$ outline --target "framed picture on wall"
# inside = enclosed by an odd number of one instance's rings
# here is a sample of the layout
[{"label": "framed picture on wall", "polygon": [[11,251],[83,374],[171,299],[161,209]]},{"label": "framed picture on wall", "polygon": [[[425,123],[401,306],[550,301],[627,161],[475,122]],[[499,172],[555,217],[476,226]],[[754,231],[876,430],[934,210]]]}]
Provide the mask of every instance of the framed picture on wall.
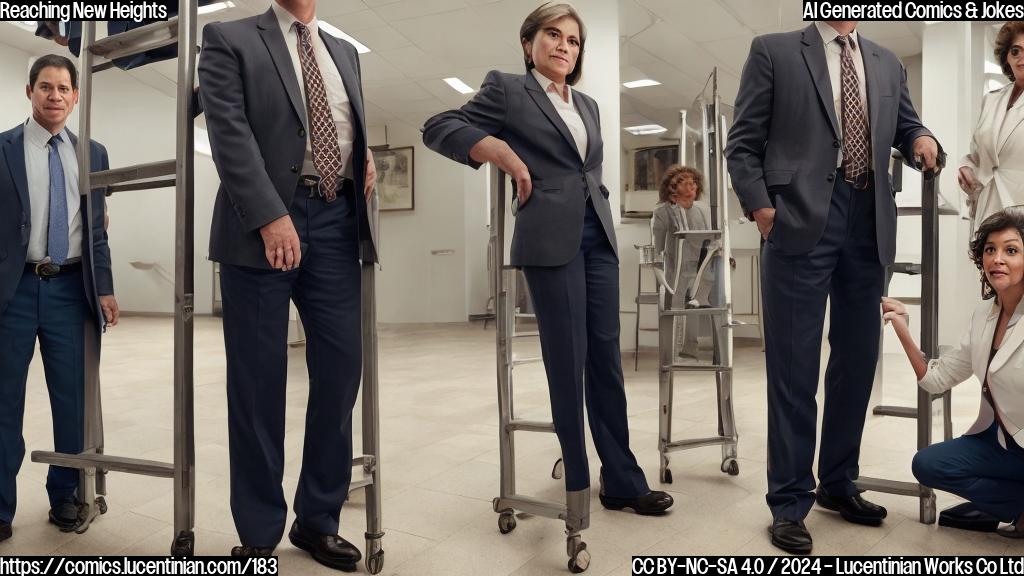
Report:
[{"label": "framed picture on wall", "polygon": [[378,174],[377,185],[377,191],[379,195],[381,211],[391,211],[414,210],[414,147],[402,147],[374,151],[374,160]]}]

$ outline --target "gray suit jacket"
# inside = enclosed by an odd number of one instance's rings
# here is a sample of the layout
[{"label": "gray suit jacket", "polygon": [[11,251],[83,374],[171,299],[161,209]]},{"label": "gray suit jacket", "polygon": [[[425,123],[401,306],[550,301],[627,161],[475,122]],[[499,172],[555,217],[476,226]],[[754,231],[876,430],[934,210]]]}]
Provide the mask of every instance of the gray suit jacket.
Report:
[{"label": "gray suit jacket", "polygon": [[[273,10],[269,9],[261,15],[230,22],[208,24],[203,30],[203,47],[198,69],[201,100],[205,110],[213,157],[221,182],[215,202],[210,243],[210,259],[223,263],[269,269],[259,228],[280,217],[287,215],[297,186],[304,155],[308,130],[307,118],[298,83],[301,79],[294,70],[287,46]],[[341,74],[353,110],[354,142],[352,158],[361,240],[361,256],[365,262],[376,262],[376,194],[368,207],[362,194],[367,145],[359,62],[355,47],[320,30],[320,35]]]},{"label": "gray suit jacket", "polygon": [[573,99],[587,130],[589,147],[582,160],[569,130],[532,74],[520,75],[491,71],[472,100],[459,109],[442,113],[428,120],[423,128],[423,141],[431,149],[458,162],[477,168],[481,165],[469,158],[469,151],[475,144],[488,135],[504,140],[527,165],[533,181],[531,198],[518,210],[509,263],[515,266],[559,266],[568,263],[579,251],[588,192],[614,251],[617,247],[607,189],[601,182],[603,153],[598,106],[593,99],[576,90],[572,91]]},{"label": "gray suit jacket", "polygon": [[[730,176],[744,213],[749,214],[760,208],[775,207],[777,216],[769,239],[783,253],[798,254],[810,251],[823,235],[836,173],[836,161],[840,146],[840,120],[836,115],[823,42],[814,24],[800,31],[755,37],[742,73],[733,126],[730,131],[726,151]],[[919,136],[932,134],[922,125],[910,99],[905,80],[906,72],[894,54],[859,35],[865,70],[874,178],[876,231],[879,259],[884,266],[895,261],[896,208],[887,173],[891,148],[898,148],[906,159],[912,158],[913,141]]]},{"label": "gray suit jacket", "polygon": [[[31,210],[24,150],[24,124],[0,134],[0,316],[6,310],[24,273],[31,230]],[[110,295],[114,294],[110,254],[106,232],[104,228],[105,196],[100,193],[81,196],[82,254],[84,290],[98,329],[106,325],[99,303],[98,295]],[[90,144],[91,171],[97,171],[109,169],[106,148],[93,140]],[[91,225],[87,217],[87,199],[91,199],[93,211]],[[71,133],[71,144],[77,147],[77,137]]]}]

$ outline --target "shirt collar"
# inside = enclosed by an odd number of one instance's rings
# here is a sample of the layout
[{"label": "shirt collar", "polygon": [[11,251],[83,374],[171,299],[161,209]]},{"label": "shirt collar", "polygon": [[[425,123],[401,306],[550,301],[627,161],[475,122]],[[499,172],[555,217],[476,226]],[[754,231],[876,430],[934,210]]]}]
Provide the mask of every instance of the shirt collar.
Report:
[{"label": "shirt collar", "polygon": [[[281,6],[275,1],[272,0],[271,6],[283,30],[287,32],[292,30],[294,25],[298,20],[294,15]],[[312,37],[318,36],[318,20],[315,14],[313,18],[309,23],[304,25],[309,29]]]},{"label": "shirt collar", "polygon": [[[29,117],[25,125],[25,139],[37,148],[45,148],[48,144],[53,135],[36,121],[33,117]],[[59,132],[64,142],[70,142],[66,127]]]},{"label": "shirt collar", "polygon": [[[829,46],[840,34],[830,25],[826,22],[822,21],[815,21],[815,25],[822,39],[825,46]],[[858,34],[855,28],[848,36],[853,39],[854,47],[859,50],[860,44]]]},{"label": "shirt collar", "polygon": [[558,94],[556,83],[542,74],[534,67],[531,71],[541,88],[547,93],[553,93],[560,96],[563,102],[567,103],[571,102],[571,90],[568,83],[564,83],[562,89],[562,93]]}]

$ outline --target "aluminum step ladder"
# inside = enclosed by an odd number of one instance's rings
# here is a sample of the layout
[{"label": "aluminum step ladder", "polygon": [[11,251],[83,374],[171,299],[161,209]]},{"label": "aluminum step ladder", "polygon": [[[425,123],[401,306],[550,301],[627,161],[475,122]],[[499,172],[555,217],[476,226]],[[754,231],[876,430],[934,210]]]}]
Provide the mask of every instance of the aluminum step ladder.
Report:
[{"label": "aluminum step ladder", "polygon": [[[490,209],[489,242],[490,268],[496,313],[496,346],[499,422],[500,474],[500,495],[492,501],[494,511],[499,514],[498,523],[499,530],[503,535],[512,532],[516,526],[516,511],[564,521],[569,571],[579,574],[588,568],[591,558],[580,532],[589,526],[590,489],[567,493],[566,503],[551,502],[516,493],[514,432],[531,432],[554,433],[554,425],[550,422],[533,421],[516,418],[513,405],[513,378],[515,369],[522,365],[542,363],[542,357],[522,357],[514,353],[513,342],[518,339],[539,337],[539,331],[517,331],[517,319],[525,319],[533,315],[521,313],[516,308],[516,278],[519,271],[506,263],[506,175],[495,166],[489,165]],[[563,475],[562,460],[555,463],[551,476],[557,480]]]}]

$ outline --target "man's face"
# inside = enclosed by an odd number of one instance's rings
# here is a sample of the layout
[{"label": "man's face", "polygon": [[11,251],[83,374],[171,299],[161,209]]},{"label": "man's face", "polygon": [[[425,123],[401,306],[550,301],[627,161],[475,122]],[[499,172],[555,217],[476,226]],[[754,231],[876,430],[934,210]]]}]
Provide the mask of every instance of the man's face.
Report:
[{"label": "man's face", "polygon": [[77,103],[79,94],[77,89],[72,87],[70,72],[64,67],[45,67],[40,71],[34,86],[26,86],[26,93],[32,104],[32,110],[33,118],[44,128],[53,133],[57,132],[63,128],[68,117]]}]

